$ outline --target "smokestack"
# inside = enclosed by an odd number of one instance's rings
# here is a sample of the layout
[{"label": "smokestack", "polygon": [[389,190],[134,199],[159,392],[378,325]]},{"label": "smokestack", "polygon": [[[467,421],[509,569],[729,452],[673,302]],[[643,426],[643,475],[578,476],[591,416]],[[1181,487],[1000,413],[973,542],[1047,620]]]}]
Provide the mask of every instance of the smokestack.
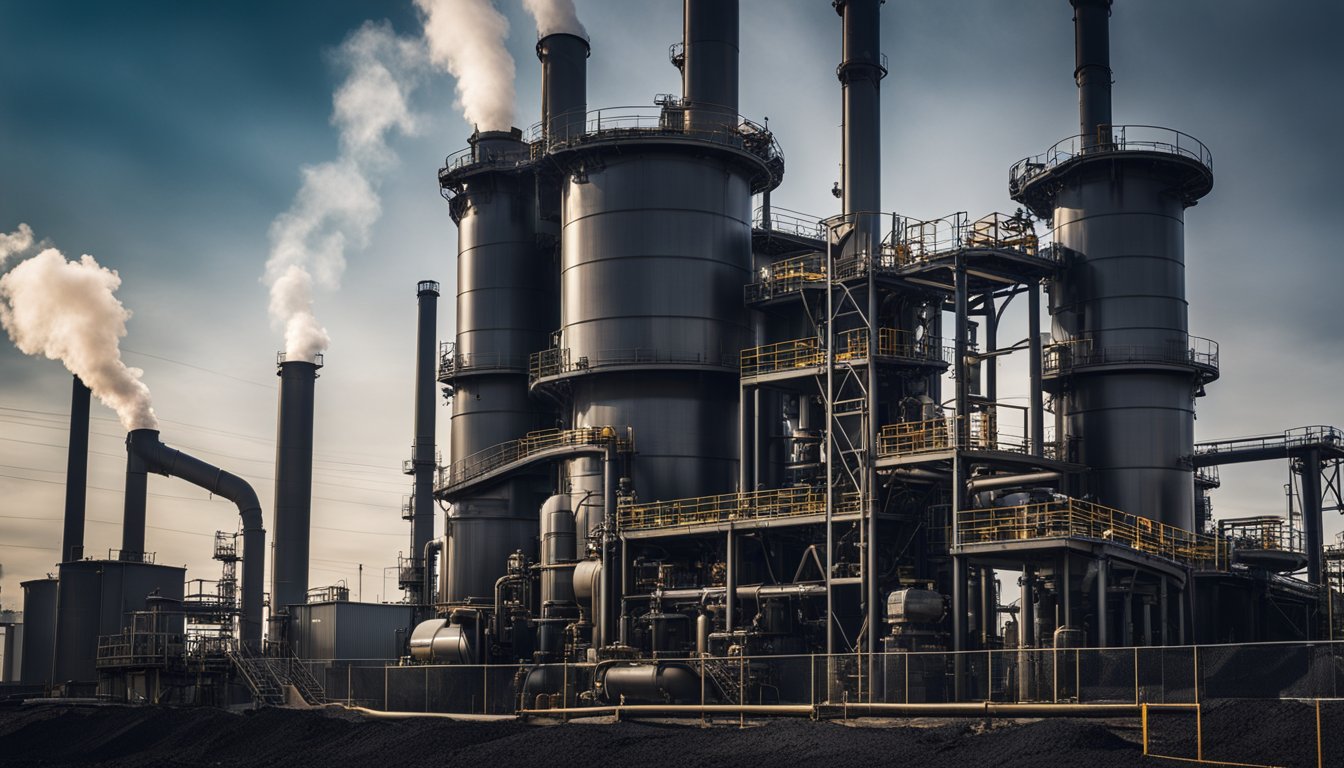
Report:
[{"label": "smokestack", "polygon": [[281,353],[277,359],[277,374],[280,379],[277,419],[277,441],[275,473],[274,540],[271,599],[272,614],[287,613],[287,606],[306,602],[308,583],[311,510],[315,380],[323,359],[320,353],[313,362],[299,359],[289,361]]},{"label": "smokestack", "polygon": [[129,455],[138,459],[145,470],[180,478],[237,504],[243,527],[243,549],[242,598],[239,636],[242,641],[253,644],[259,643],[261,635],[265,546],[265,532],[260,504],[254,490],[246,481],[219,468],[164,445],[159,439],[159,431],[152,429],[137,429],[130,432],[127,441]]},{"label": "smokestack", "polygon": [[588,41],[574,34],[561,32],[547,35],[539,39],[536,45],[537,56],[542,65],[542,122],[548,140],[563,142],[572,136],[583,134],[586,112],[586,61],[591,52]]},{"label": "smokestack", "polygon": [[88,444],[91,391],[77,376],[73,376],[71,406],[63,537],[62,544],[62,563],[83,558],[86,497]]},{"label": "smokestack", "polygon": [[[881,209],[880,129],[880,82],[887,74],[880,52],[880,7],[885,0],[834,0],[833,6],[842,18],[843,37],[842,60],[836,73],[842,86],[843,110],[843,170],[842,189],[844,214],[875,213]],[[879,224],[874,219],[873,228]]]},{"label": "smokestack", "polygon": [[[435,465],[436,409],[436,349],[437,303],[440,285],[435,281],[420,281],[417,286],[418,310],[415,399],[415,438],[412,461],[414,472],[414,510],[412,526],[412,557],[418,559],[422,568],[429,568],[423,554],[434,535],[434,511],[433,488]],[[413,602],[422,604],[428,601],[429,595],[419,595]]]},{"label": "smokestack", "polygon": [[688,104],[687,127],[692,130],[719,132],[736,130],[738,115],[739,3],[735,0],[683,0],[683,39],[684,49],[683,82],[683,99]]},{"label": "smokestack", "polygon": [[1080,132],[1084,149],[1100,143],[1100,126],[1110,126],[1112,122],[1111,99],[1112,72],[1109,59],[1109,19],[1112,0],[1070,0],[1074,9],[1075,37],[1075,78],[1079,91]]},{"label": "smokestack", "polygon": [[141,458],[134,453],[131,446],[131,436],[134,431],[127,435],[127,459],[124,498],[122,539],[119,560],[138,562],[144,560],[147,493],[147,473],[145,465]]}]

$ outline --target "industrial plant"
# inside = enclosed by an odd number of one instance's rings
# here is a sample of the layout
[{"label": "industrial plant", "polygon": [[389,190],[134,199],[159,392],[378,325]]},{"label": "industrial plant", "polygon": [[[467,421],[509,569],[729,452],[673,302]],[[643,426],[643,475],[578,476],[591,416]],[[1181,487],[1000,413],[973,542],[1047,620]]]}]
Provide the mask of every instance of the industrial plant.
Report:
[{"label": "industrial plant", "polygon": [[[1222,666],[1256,667],[1238,685],[1289,697],[1337,696],[1343,680],[1344,582],[1344,543],[1325,539],[1323,516],[1343,510],[1344,430],[1286,424],[1278,435],[1210,442],[1195,438],[1197,402],[1220,378],[1219,342],[1188,333],[1185,213],[1214,190],[1214,155],[1200,140],[1173,128],[1126,124],[1111,108],[1110,0],[1071,0],[1079,116],[1023,159],[1004,158],[1010,210],[936,217],[882,211],[880,97],[888,66],[879,34],[883,0],[834,0],[843,146],[840,215],[811,216],[772,207],[771,196],[787,179],[785,152],[763,120],[739,115],[739,10],[737,0],[684,0],[681,39],[668,51],[683,88],[637,108],[588,103],[590,40],[575,30],[540,35],[541,122],[529,127],[477,131],[438,170],[438,186],[457,231],[454,336],[438,338],[439,281],[418,283],[413,449],[402,465],[414,488],[400,508],[410,531],[396,570],[401,602],[352,602],[348,589],[309,583],[315,400],[321,396],[323,356],[280,355],[274,500],[261,499],[242,478],[171,447],[172,434],[148,427],[129,430],[121,549],[102,559],[82,548],[90,390],[74,379],[62,559],[54,577],[24,582],[21,668],[5,673],[40,696],[226,706],[338,703],[390,711],[581,716],[596,712],[815,714],[837,706],[861,713],[1060,712],[1089,707],[1199,706]],[[236,503],[240,528],[215,534],[219,579],[186,581],[183,568],[154,563],[145,548],[146,477],[173,476]],[[1278,462],[1293,478],[1287,515],[1217,519],[1211,500],[1222,470],[1247,462]],[[1001,398],[999,359],[1025,359],[1027,403]],[[438,414],[450,414],[449,445],[435,445]],[[1009,320],[1029,328],[1024,340],[999,334]],[[1201,657],[1201,645],[1237,649]]]}]

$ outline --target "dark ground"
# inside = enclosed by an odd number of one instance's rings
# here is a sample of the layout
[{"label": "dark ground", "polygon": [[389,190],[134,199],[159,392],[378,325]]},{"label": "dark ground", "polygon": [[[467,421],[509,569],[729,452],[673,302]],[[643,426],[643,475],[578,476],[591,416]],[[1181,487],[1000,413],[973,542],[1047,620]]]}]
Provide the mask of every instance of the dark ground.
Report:
[{"label": "dark ground", "polygon": [[[1137,721],[1055,719],[1025,722],[996,721],[988,730],[979,720],[813,722],[805,719],[758,720],[742,730],[733,722],[705,729],[698,722],[650,723],[577,721],[561,725],[507,721],[459,722],[442,719],[377,720],[337,709],[315,710],[266,709],[237,714],[210,709],[102,706],[34,706],[0,709],[0,765],[10,768],[87,765],[128,766],[314,767],[479,765],[491,768],[529,763],[550,768],[607,764],[669,768],[724,765],[766,768],[823,765],[827,767],[901,765],[930,768],[1083,766],[1087,768],[1175,765],[1179,763],[1142,756]],[[1267,722],[1261,713],[1224,711],[1220,717],[1206,719],[1205,744],[1220,742],[1228,752],[1236,735],[1261,751],[1299,747],[1310,724],[1311,767],[1314,761],[1314,716],[1307,722],[1291,702],[1274,711]],[[1172,747],[1165,753],[1183,755],[1182,745],[1193,750],[1193,723],[1166,716],[1153,726]],[[1325,765],[1344,766],[1344,748],[1332,743]],[[1268,725],[1273,734],[1271,742],[1243,737]],[[1223,759],[1255,762],[1256,754],[1219,754]],[[1309,765],[1279,760],[1275,765]],[[1221,736],[1209,728],[1226,728]]]}]

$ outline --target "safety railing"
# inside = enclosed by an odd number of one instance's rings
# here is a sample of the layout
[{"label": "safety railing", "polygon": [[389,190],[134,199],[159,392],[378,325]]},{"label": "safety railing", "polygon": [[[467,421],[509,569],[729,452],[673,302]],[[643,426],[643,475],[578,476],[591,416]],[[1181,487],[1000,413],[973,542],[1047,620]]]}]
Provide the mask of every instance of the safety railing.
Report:
[{"label": "safety railing", "polygon": [[1209,339],[1193,336],[1171,340],[1165,346],[1098,344],[1092,336],[1083,336],[1078,338],[1049,345],[1043,351],[1043,371],[1048,374],[1061,374],[1077,367],[1099,365],[1135,363],[1153,363],[1171,365],[1190,365],[1214,375],[1219,371],[1219,344]]},{"label": "safety railing", "polygon": [[1218,521],[1219,537],[1228,541],[1235,550],[1296,553],[1300,553],[1304,551],[1301,531],[1295,528],[1284,518],[1275,516],[1256,516],[1255,517],[1224,519]]},{"label": "safety railing", "polygon": [[[955,353],[954,349],[943,345],[941,339],[930,337],[917,337],[910,332],[892,328],[878,328],[878,341],[877,356],[882,357],[890,357],[950,363]],[[869,335],[868,329],[861,328],[843,332],[840,336],[840,343],[836,355],[837,360],[867,359]]]},{"label": "safety railing", "polygon": [[996,421],[991,412],[974,412],[968,416],[969,426],[967,440],[958,446],[957,431],[958,417],[952,415],[926,420],[883,425],[878,434],[878,456],[898,456],[950,450],[954,448],[989,450],[997,447]]},{"label": "safety railing", "polygon": [[529,367],[529,356],[525,354],[510,354],[494,351],[484,352],[461,352],[456,349],[456,343],[450,341],[440,343],[440,356],[438,377],[440,381],[447,381],[461,374],[482,371],[523,371]]},{"label": "safety railing", "polygon": [[716,356],[700,352],[682,352],[648,348],[598,350],[595,354],[573,356],[569,348],[552,348],[530,355],[528,366],[530,383],[535,383],[540,379],[563,374],[590,371],[613,367],[622,367],[646,365],[699,366],[736,370],[738,366],[738,356],[730,354]]},{"label": "safety railing", "polygon": [[765,206],[758,206],[753,213],[753,228],[816,240],[826,240],[826,228],[821,219],[812,215],[779,207],[770,207],[767,222]]},{"label": "safety railing", "polygon": [[817,253],[783,260],[761,269],[758,281],[745,286],[745,300],[750,301],[763,300],[798,292],[807,287],[824,285],[826,278],[825,259]]},{"label": "safety railing", "polygon": [[560,447],[590,445],[605,445],[614,441],[619,451],[626,452],[633,450],[633,437],[629,429],[607,426],[570,429],[558,429],[534,431],[521,438],[500,444],[463,458],[439,469],[436,486],[438,491],[464,482],[485,473],[522,460],[537,453]]},{"label": "safety railing", "polygon": [[1089,502],[1066,497],[1057,497],[1050,501],[1016,506],[962,510],[957,514],[955,542],[960,545],[1062,538],[1082,538],[1119,544],[1141,552],[1204,569],[1217,570],[1226,568],[1228,561],[1228,546],[1225,540],[1175,527],[1144,517]]},{"label": "safety railing", "polygon": [[538,144],[546,153],[591,143],[629,138],[650,138],[661,137],[696,140],[743,150],[761,159],[775,176],[783,173],[784,155],[772,133],[761,124],[739,115],[724,115],[722,120],[695,121],[688,117],[696,110],[670,103],[661,110],[652,113],[648,106],[620,106],[591,110],[585,114],[583,131],[560,136],[546,136],[541,123],[534,124],[528,132],[529,143]]},{"label": "safety railing", "polygon": [[1039,242],[1030,219],[1023,215],[1011,215],[998,212],[994,212],[970,223],[962,237],[963,247],[975,249],[1010,250],[1017,251],[1030,256],[1037,256],[1039,249]]},{"label": "safety railing", "polygon": [[1059,141],[1041,154],[1018,161],[1010,168],[1009,179],[1010,196],[1017,196],[1027,184],[1039,176],[1065,163],[1083,155],[1133,151],[1153,152],[1184,157],[1196,161],[1211,173],[1213,160],[1211,153],[1203,143],[1189,135],[1172,129],[1145,125],[1100,126],[1099,136],[1081,135],[1068,137]]},{"label": "safety railing", "polygon": [[[532,145],[536,143],[535,139],[521,145],[504,149],[495,149],[478,146],[465,148],[447,156],[443,166],[439,172],[441,177],[469,167],[481,166],[495,168],[513,168],[525,165],[532,161],[535,151]],[[539,129],[535,135],[540,137]]]},{"label": "safety railing", "polygon": [[1250,436],[1202,442],[1195,445],[1195,455],[1214,454],[1239,450],[1272,449],[1280,449],[1287,450],[1317,446],[1344,450],[1344,431],[1336,427],[1324,425],[1314,425],[1290,429],[1278,434]]},{"label": "safety railing", "polygon": [[804,338],[774,343],[745,349],[740,356],[742,377],[763,375],[769,373],[819,366],[825,364],[825,352],[817,338]]},{"label": "safety railing", "polygon": [[[679,528],[735,521],[826,514],[826,495],[823,489],[802,486],[796,487],[698,497],[640,504],[621,504],[618,508],[618,526],[621,530],[632,531]],[[859,495],[854,491],[837,496],[832,509],[833,515],[852,514],[861,511]]]},{"label": "safety railing", "polygon": [[98,636],[94,667],[101,669],[128,668],[165,668],[182,664],[185,653],[185,641],[183,633],[142,631],[138,629],[127,628],[122,634]]}]

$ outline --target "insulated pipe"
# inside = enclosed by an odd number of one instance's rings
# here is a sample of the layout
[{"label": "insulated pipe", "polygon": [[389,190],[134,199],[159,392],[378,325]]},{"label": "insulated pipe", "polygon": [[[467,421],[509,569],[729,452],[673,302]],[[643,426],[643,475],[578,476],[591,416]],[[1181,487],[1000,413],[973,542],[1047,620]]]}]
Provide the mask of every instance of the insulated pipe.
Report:
[{"label": "insulated pipe", "polygon": [[[427,542],[422,550],[422,555],[424,567],[423,576],[423,593],[420,601],[422,605],[433,606],[439,601],[439,594],[435,587],[433,577],[435,558],[443,559],[445,541],[440,539]],[[444,567],[440,565],[440,572]]]},{"label": "insulated pipe", "polygon": [[62,546],[62,563],[81,559],[83,555],[85,519],[90,398],[91,393],[78,376],[73,376],[72,391],[64,519]]},{"label": "insulated pipe", "polygon": [[1301,501],[1308,582],[1315,585],[1324,585],[1323,552],[1324,539],[1322,514],[1323,514],[1321,473],[1322,467],[1321,450],[1317,448],[1308,452],[1300,459],[1298,468],[1301,475]]},{"label": "insulated pipe", "polygon": [[719,133],[736,130],[738,110],[739,64],[739,0],[683,0],[683,40],[684,46],[683,99],[688,106],[686,114],[687,126],[689,130]]},{"label": "insulated pipe", "polygon": [[[1030,392],[1028,415],[1028,446],[1030,455],[1038,457],[1044,456],[1044,410],[1042,381],[1043,375],[1040,311],[1041,286],[1034,281],[1028,285],[1029,308],[1028,313],[1029,386]],[[1062,459],[1066,458],[1061,451],[1055,458]]]},{"label": "insulated pipe", "polygon": [[603,465],[604,517],[601,539],[601,559],[602,565],[600,578],[598,606],[596,619],[598,640],[595,644],[599,647],[609,644],[612,637],[613,609],[616,604],[614,597],[614,569],[611,563],[617,499],[616,488],[617,479],[616,472],[616,441],[614,437],[609,441],[604,453]]},{"label": "insulated pipe", "polygon": [[139,562],[144,560],[147,493],[147,473],[145,463],[132,449],[131,442],[133,431],[127,436],[127,462],[124,497],[122,538],[120,556],[120,560]]},{"label": "insulated pipe", "polygon": [[[843,112],[843,214],[878,212],[881,208],[880,123],[880,81],[888,74],[882,63],[880,48],[879,12],[884,0],[833,0],[833,6],[842,18],[843,36],[842,60],[837,70],[837,76],[842,86]],[[874,216],[873,230],[866,233],[870,239],[877,237],[877,222]],[[861,237],[856,247],[861,249],[870,245]]]},{"label": "insulated pipe", "polygon": [[1109,19],[1112,0],[1070,0],[1074,9],[1075,39],[1075,78],[1079,91],[1079,117],[1083,148],[1095,147],[1099,142],[1099,126],[1109,126],[1112,122],[1111,97],[1112,73],[1109,56]]},{"label": "insulated pipe", "polygon": [[265,547],[265,532],[261,507],[255,492],[247,482],[233,474],[169,447],[160,442],[158,430],[138,429],[128,434],[128,452],[140,460],[146,470],[177,477],[231,501],[237,505],[243,528],[243,566],[241,593],[240,639],[247,643],[259,644],[261,637]]},{"label": "insulated pipe", "polygon": [[1007,487],[1023,486],[1041,483],[1054,482],[1060,480],[1063,476],[1058,472],[1039,472],[1033,473],[999,476],[989,476],[969,479],[966,484],[968,495],[981,491]]},{"label": "insulated pipe", "polygon": [[542,67],[542,125],[548,140],[563,141],[583,133],[586,119],[586,63],[591,51],[589,43],[581,37],[568,33],[554,33],[541,38],[536,45],[536,52]]},{"label": "insulated pipe", "polygon": [[[415,393],[415,435],[412,460],[414,478],[411,556],[422,554],[433,538],[435,504],[433,497],[434,474],[436,467],[436,418],[437,372],[436,347],[437,303],[439,295],[439,283],[434,281],[420,281],[417,286],[418,308]],[[408,595],[412,603],[429,604],[426,595]],[[428,561],[423,559],[419,565],[427,571],[424,583],[428,584]]]},{"label": "insulated pipe", "polygon": [[322,363],[304,360],[282,360],[277,364],[277,375],[280,379],[277,410],[277,429],[273,531],[273,555],[271,579],[271,614],[288,614],[288,606],[305,603],[307,597],[310,549],[315,381]]}]

